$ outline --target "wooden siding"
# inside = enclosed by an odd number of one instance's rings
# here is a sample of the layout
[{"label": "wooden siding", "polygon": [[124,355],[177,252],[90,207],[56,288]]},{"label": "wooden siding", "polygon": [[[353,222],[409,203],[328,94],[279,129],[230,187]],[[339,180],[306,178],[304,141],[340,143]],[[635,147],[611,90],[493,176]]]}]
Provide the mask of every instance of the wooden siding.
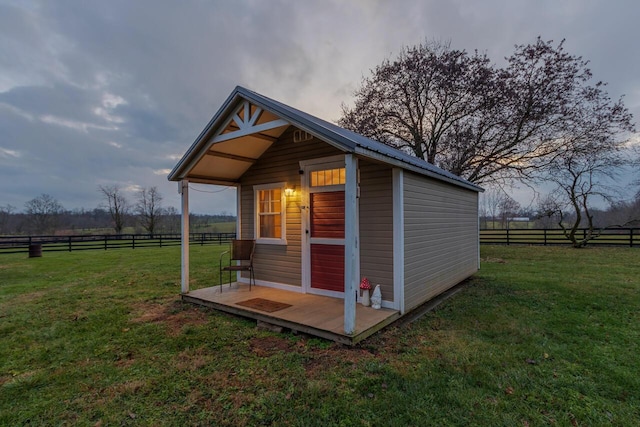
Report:
[{"label": "wooden siding", "polygon": [[342,292],[344,292],[345,252],[345,245],[310,244],[311,260],[311,287],[317,289],[321,289]]},{"label": "wooden siding", "polygon": [[302,286],[301,271],[301,215],[299,161],[341,154],[339,150],[317,139],[298,143],[293,143],[293,135],[294,127],[290,127],[283,134],[242,177],[240,182],[241,186],[240,202],[241,206],[241,238],[254,239],[254,185],[284,182],[296,189],[295,196],[287,197],[286,216],[286,245],[257,244],[254,260],[255,279],[297,286]]},{"label": "wooden siding", "polygon": [[477,193],[413,174],[405,171],[403,197],[404,195],[405,285],[405,307],[407,311],[436,296],[478,271],[478,197]]},{"label": "wooden siding", "polygon": [[360,276],[368,278],[372,284],[380,284],[383,299],[389,301],[395,301],[393,289],[393,205],[392,182],[392,170],[389,166],[360,159],[359,163],[360,173],[360,193],[359,206],[360,238]]},{"label": "wooden siding", "polygon": [[310,196],[311,234],[311,238],[331,238],[344,239],[345,235],[345,195],[344,191],[335,192],[313,193]]}]

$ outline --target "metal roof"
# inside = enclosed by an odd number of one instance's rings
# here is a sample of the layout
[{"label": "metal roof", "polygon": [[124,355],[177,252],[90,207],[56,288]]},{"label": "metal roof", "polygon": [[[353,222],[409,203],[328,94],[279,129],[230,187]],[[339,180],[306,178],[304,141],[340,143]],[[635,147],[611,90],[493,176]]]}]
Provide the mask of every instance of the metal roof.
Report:
[{"label": "metal roof", "polygon": [[460,177],[418,158],[391,147],[348,130],[277,101],[242,87],[237,86],[169,175],[168,180],[178,181],[187,177],[196,164],[207,152],[213,144],[213,139],[221,134],[230,120],[230,116],[245,100],[271,113],[290,124],[315,136],[321,140],[335,146],[343,151],[370,158],[436,179],[454,184],[475,191],[483,191],[482,188]]}]

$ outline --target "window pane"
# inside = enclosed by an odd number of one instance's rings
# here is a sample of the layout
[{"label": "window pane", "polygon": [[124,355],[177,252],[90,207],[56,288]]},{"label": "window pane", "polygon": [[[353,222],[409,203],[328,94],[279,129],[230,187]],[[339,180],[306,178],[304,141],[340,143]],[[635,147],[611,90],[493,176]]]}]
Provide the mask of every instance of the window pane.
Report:
[{"label": "window pane", "polygon": [[345,184],[346,180],[345,172],[345,168],[334,168],[336,169],[331,169],[315,171],[311,171],[310,184],[312,187],[338,185]]},{"label": "window pane", "polygon": [[340,169],[333,169],[332,172],[332,184],[335,185],[340,184]]},{"label": "window pane", "polygon": [[260,238],[280,238],[282,233],[281,226],[281,214],[274,214],[272,215],[260,215]]},{"label": "window pane", "polygon": [[282,211],[284,207],[282,201],[282,188],[273,188],[271,189],[258,190],[257,195],[257,231],[257,238],[262,238],[281,239],[283,235],[282,216]]},{"label": "window pane", "polygon": [[281,203],[281,199],[282,189],[274,189],[272,190],[260,190],[258,196],[259,201],[258,206],[258,213],[277,213],[281,211],[282,204]]}]

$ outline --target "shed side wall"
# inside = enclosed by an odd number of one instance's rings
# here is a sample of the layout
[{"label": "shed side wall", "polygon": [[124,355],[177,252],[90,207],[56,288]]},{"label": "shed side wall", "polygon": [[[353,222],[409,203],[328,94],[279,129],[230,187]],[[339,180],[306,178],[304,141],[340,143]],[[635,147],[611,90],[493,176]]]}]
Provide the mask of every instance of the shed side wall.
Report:
[{"label": "shed side wall", "polygon": [[411,173],[405,173],[403,194],[404,198],[405,286],[405,309],[409,310],[438,295],[475,273],[478,269],[478,193],[419,176]]},{"label": "shed side wall", "polygon": [[392,170],[389,166],[360,159],[359,163],[360,177],[359,220],[360,226],[360,276],[368,278],[373,285],[380,284],[383,299],[387,301],[394,301],[393,286],[393,205]]},{"label": "shed side wall", "polygon": [[339,150],[317,139],[297,143],[293,143],[293,132],[296,128],[290,127],[261,157],[241,178],[241,238],[254,239],[255,208],[254,203],[254,185],[284,182],[296,189],[295,196],[287,197],[286,210],[286,245],[257,244],[254,260],[255,279],[302,287],[301,270],[301,215],[299,161],[341,154]]}]

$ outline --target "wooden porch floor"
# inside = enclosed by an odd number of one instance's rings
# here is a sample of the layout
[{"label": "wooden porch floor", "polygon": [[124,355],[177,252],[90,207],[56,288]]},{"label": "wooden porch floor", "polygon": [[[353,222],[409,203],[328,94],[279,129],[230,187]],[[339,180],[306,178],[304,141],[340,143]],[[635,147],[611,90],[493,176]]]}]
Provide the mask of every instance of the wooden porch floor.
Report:
[{"label": "wooden porch floor", "polygon": [[[401,317],[398,311],[384,308],[377,310],[357,304],[356,311],[356,330],[354,334],[348,335],[344,333],[344,303],[342,299],[294,292],[260,286],[253,286],[249,292],[249,285],[233,283],[231,287],[227,284],[223,285],[222,293],[219,286],[194,290],[182,295],[184,301],[209,307],[222,311],[258,320],[270,324],[320,337],[349,345],[353,345],[371,335]],[[254,298],[260,298],[291,305],[291,306],[271,313],[236,304]]]}]

